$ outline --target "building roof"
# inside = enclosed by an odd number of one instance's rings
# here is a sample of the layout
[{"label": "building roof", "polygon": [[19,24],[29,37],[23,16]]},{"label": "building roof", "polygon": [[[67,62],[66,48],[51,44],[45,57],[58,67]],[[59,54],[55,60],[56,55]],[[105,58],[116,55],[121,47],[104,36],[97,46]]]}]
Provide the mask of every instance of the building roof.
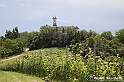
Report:
[{"label": "building roof", "polygon": [[64,28],[65,29],[69,28],[76,29],[80,29],[76,26],[57,26],[58,28],[58,30],[62,30]]},{"label": "building roof", "polygon": [[44,28],[55,27],[56,28],[57,27],[59,31],[60,30],[63,30],[63,28],[66,29],[70,28],[73,29],[79,29],[77,26],[50,26],[46,24],[47,25],[40,27],[42,28],[46,27]]},{"label": "building roof", "polygon": [[57,18],[54,14],[54,17],[51,19],[57,19]]}]

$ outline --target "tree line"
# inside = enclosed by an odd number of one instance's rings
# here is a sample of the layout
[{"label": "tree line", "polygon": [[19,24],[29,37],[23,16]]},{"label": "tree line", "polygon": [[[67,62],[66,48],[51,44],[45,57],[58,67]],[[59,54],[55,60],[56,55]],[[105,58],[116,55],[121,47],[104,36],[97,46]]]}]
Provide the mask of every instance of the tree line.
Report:
[{"label": "tree line", "polygon": [[[87,31],[85,30],[77,30],[69,28],[66,29],[64,28],[60,30],[59,31],[58,27],[45,26],[41,26],[39,31],[25,32],[19,32],[18,27],[13,28],[13,30],[6,30],[5,36],[1,36],[0,39],[0,56],[1,58],[11,56],[16,54],[21,53],[25,50],[23,49],[27,47],[30,49],[28,50],[34,50],[42,48],[59,47],[65,47],[67,44],[70,48],[70,52],[71,51],[74,53],[79,53],[83,56],[85,56],[86,53],[88,53],[88,48],[93,48],[93,47],[94,42],[99,49],[97,53],[100,55],[105,54],[103,53],[110,54],[114,54],[120,52],[120,54],[123,54],[123,52],[122,50],[118,51],[116,50],[118,49],[123,49],[124,47],[124,28],[117,31],[114,36],[113,36],[111,31],[104,31],[100,34],[92,30]],[[117,49],[115,50],[113,49]]]},{"label": "tree line", "polygon": [[0,39],[0,58],[8,57],[9,56],[16,55],[23,52],[24,42],[24,38],[19,36],[21,35],[20,34],[18,28],[19,27],[15,27],[15,29],[14,27],[12,31],[8,30],[6,30],[5,36],[1,36]]},{"label": "tree line", "polygon": [[88,37],[84,39],[79,42],[73,44],[72,42],[70,46],[69,44],[69,50],[75,54],[79,54],[86,58],[89,56],[85,54],[88,54],[89,52],[89,48],[93,49],[92,50],[93,52],[95,48],[96,54],[96,55],[101,57],[103,59],[108,56],[120,56],[120,57],[124,56],[124,39],[123,34],[124,36],[123,32],[124,34],[124,29],[122,29],[118,31],[115,33],[115,36],[112,35],[111,31],[105,31],[100,34],[91,32],[90,30],[89,34],[90,32],[90,36],[89,37],[87,33],[85,37]]}]

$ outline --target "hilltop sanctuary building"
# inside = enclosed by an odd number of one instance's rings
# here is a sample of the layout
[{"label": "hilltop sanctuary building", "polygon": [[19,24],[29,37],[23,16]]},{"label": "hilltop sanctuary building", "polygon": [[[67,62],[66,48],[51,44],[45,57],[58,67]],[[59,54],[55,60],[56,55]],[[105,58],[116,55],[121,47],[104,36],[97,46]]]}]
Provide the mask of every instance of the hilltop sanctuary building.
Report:
[{"label": "hilltop sanctuary building", "polygon": [[[68,29],[68,28],[77,30],[80,29],[76,26],[58,26],[57,23],[57,17],[54,15],[52,19],[53,19],[53,25],[50,27],[57,27],[58,29],[59,30]],[[46,25],[41,27],[45,27],[46,26],[47,27],[49,25]]]}]

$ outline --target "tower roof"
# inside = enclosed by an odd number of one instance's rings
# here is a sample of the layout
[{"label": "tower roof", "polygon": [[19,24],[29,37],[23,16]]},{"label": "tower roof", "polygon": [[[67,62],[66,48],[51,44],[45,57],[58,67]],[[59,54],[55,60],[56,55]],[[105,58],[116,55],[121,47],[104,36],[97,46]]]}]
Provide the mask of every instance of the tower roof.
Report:
[{"label": "tower roof", "polygon": [[54,15],[52,19],[56,19],[58,18]]}]

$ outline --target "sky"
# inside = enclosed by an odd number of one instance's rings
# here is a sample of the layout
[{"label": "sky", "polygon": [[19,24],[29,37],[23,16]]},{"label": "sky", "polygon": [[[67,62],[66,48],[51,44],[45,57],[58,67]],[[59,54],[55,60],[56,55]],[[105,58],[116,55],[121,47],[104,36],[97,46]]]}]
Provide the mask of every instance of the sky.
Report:
[{"label": "sky", "polygon": [[20,32],[29,31],[27,32],[35,31],[39,31],[41,26],[48,24],[48,25],[52,25],[52,17],[55,15],[57,18],[57,25],[60,26],[78,26],[80,30],[84,30],[82,29],[88,30],[86,31],[92,30],[98,33],[102,33],[104,31],[110,31],[113,33],[123,28],[124,28],[124,0],[0,0],[0,36],[2,36],[5,34],[6,30],[11,30],[15,27],[16,27],[17,25]]}]

